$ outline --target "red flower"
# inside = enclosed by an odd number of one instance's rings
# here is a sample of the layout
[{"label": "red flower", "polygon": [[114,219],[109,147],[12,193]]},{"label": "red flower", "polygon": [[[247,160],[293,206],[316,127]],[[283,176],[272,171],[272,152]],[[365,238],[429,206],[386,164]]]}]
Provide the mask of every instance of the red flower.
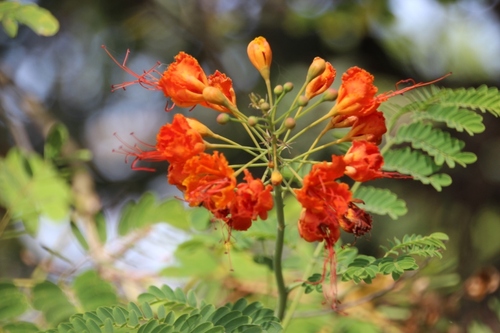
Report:
[{"label": "red flower", "polygon": [[345,170],[345,174],[352,178],[353,180],[361,182],[369,181],[370,180],[383,177],[381,170],[383,163],[383,158],[380,154],[379,148],[375,144],[365,141],[353,141],[352,145],[343,158],[346,166]]},{"label": "red flower", "polygon": [[175,56],[175,61],[171,63],[160,79],[158,85],[167,97],[168,97],[177,105],[181,107],[191,107],[204,102],[204,99],[202,94],[203,90],[208,84],[208,80],[203,70],[196,59],[189,55],[181,51],[179,54]]},{"label": "red flower", "polygon": [[309,99],[322,93],[328,89],[334,81],[336,75],[336,71],[331,64],[332,63],[326,62],[324,71],[319,75],[313,79],[307,84],[305,92],[305,96]]},{"label": "red flower", "polygon": [[181,172],[186,176],[182,183],[185,189],[185,198],[190,206],[198,206],[202,204],[208,209],[213,212],[218,210],[227,208],[229,204],[234,198],[235,194],[236,180],[233,169],[229,167],[227,160],[223,155],[216,151],[211,155],[202,153],[187,160]]},{"label": "red flower", "polygon": [[381,170],[384,162],[377,145],[367,141],[353,141],[352,145],[343,158],[345,165],[345,174],[352,178],[354,180],[360,182],[364,182],[383,177],[394,178],[412,178],[411,176],[403,175],[396,172],[385,172]]},{"label": "red flower", "polygon": [[297,195],[297,199],[302,205],[305,210],[299,222],[301,236],[308,241],[313,241],[323,239],[333,243],[338,239],[331,238],[337,234],[338,224],[338,219],[347,212],[348,204],[352,200],[352,196],[347,184],[334,181],[344,174],[345,166],[344,162],[341,156],[332,155],[332,163],[323,162],[314,165],[310,173],[304,177],[303,186],[300,190],[294,190]]},{"label": "red flower", "polygon": [[271,194],[272,186],[270,185],[264,186],[260,179],[254,179],[250,172],[244,169],[246,183],[241,183],[237,185],[235,197],[229,205],[229,210],[230,216],[227,220],[228,225],[233,229],[238,230],[247,230],[251,225],[252,221],[255,221],[259,217],[263,220],[267,219],[268,211],[272,209],[273,205],[273,199]]}]

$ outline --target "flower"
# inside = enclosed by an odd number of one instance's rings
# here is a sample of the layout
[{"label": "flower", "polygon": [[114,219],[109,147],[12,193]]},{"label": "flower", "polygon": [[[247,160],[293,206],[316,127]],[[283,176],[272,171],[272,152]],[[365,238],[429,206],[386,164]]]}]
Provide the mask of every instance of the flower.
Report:
[{"label": "flower", "polygon": [[337,234],[338,224],[338,219],[347,212],[348,204],[352,200],[352,195],[347,184],[335,181],[344,174],[345,164],[341,156],[332,155],[332,163],[322,162],[314,165],[309,174],[304,177],[302,189],[295,190],[298,200],[304,209],[303,213],[299,222],[299,232],[301,232],[301,237],[309,241],[326,240],[334,243],[338,238],[331,238]]},{"label": "flower", "polygon": [[176,114],[172,122],[166,124],[161,127],[157,135],[157,142],[155,146],[147,144],[137,139],[139,143],[151,149],[152,150],[143,150],[136,144],[133,146],[127,144],[118,137],[118,139],[124,143],[116,152],[125,154],[126,158],[131,157],[135,158],[132,164],[132,169],[136,170],[151,171],[155,170],[151,168],[139,167],[135,166],[138,161],[147,161],[154,162],[167,161],[171,164],[181,164],[193,156],[205,151],[205,143],[198,131],[192,128],[185,117],[180,114]]},{"label": "flower", "polygon": [[254,66],[260,73],[264,80],[269,80],[270,72],[270,68],[272,60],[272,52],[269,44],[264,37],[258,37],[248,44],[247,53],[249,58],[251,62]]},{"label": "flower", "polygon": [[376,111],[366,116],[360,117],[356,117],[353,122],[351,130],[347,133],[346,138],[353,140],[364,140],[375,143],[377,145],[381,143],[382,137],[387,131],[385,123],[385,118],[382,112]]},{"label": "flower", "polygon": [[366,71],[358,67],[351,67],[342,75],[342,83],[338,91],[337,102],[331,112],[342,115],[354,115],[358,116],[367,115],[376,110],[380,103],[374,98],[378,88],[373,85],[374,77]]},{"label": "flower", "polygon": [[[328,89],[333,82],[336,76],[336,72],[332,65],[328,62],[326,62],[324,71],[309,82],[306,87],[305,92],[305,96],[309,99],[322,93]],[[317,56],[315,60],[318,58]],[[314,60],[313,63],[314,65]]]},{"label": "flower", "polygon": [[268,211],[272,209],[273,205],[273,201],[271,193],[272,187],[271,185],[264,186],[261,179],[254,179],[250,172],[245,169],[244,171],[245,175],[244,179],[246,182],[238,184],[236,188],[236,192],[233,200],[229,205],[229,210],[230,216],[227,220],[228,225],[233,229],[238,230],[247,230],[251,225],[251,221],[255,221],[258,217],[263,220],[267,219]]},{"label": "flower", "polygon": [[356,237],[360,237],[370,231],[372,227],[372,219],[370,215],[361,209],[352,202],[350,202],[349,207],[346,213],[342,217],[339,221],[340,226],[345,232],[353,233]]},{"label": "flower", "polygon": [[166,124],[162,126],[157,135],[157,139],[156,150],[170,163],[183,163],[192,157],[204,151],[205,149],[205,144],[201,135],[197,130],[190,126],[190,121],[192,124],[192,120],[188,121],[182,114],[176,114],[171,124]]},{"label": "flower", "polygon": [[236,106],[236,95],[232,84],[232,80],[224,74],[218,71],[208,77],[209,87],[213,87],[216,88],[225,96],[226,100],[224,103],[219,103],[215,104],[205,98],[205,99],[208,104],[207,106],[218,111],[230,113],[231,112],[225,105],[225,103],[229,103],[233,106]]},{"label": "flower", "polygon": [[382,155],[380,153],[378,146],[368,141],[359,141],[353,141],[352,145],[346,153],[343,158],[345,165],[345,174],[354,180],[360,182],[364,182],[383,177],[392,178],[398,178],[402,179],[413,178],[410,176],[400,174],[396,172],[385,172],[381,170],[384,162]]},{"label": "flower", "polygon": [[186,176],[182,182],[182,185],[185,189],[184,197],[190,206],[198,206],[202,204],[209,210],[213,212],[218,210],[227,208],[229,204],[233,199],[235,194],[236,182],[233,169],[229,167],[228,163],[224,155],[214,150],[212,155],[204,153],[194,156],[185,162],[182,172]]},{"label": "flower", "polygon": [[181,52],[175,56],[175,61],[171,63],[160,79],[158,85],[167,97],[169,97],[177,106],[184,107],[191,107],[204,102],[203,94],[203,90],[208,84],[208,79],[206,75],[196,59],[190,55],[183,52]]}]

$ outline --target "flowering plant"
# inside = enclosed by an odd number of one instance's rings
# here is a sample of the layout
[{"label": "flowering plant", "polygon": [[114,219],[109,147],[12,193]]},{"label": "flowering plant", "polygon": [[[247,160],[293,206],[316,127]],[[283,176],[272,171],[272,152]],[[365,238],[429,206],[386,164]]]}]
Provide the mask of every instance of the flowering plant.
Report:
[{"label": "flowering plant", "polygon": [[[147,162],[168,162],[167,181],[182,193],[182,197],[157,204],[153,195],[147,194],[123,207],[117,229],[119,236],[135,236],[132,232],[164,221],[194,235],[174,251],[179,265],[162,270],[163,276],[190,276],[185,289],[153,286],[127,305],[110,282],[120,275],[114,261],[124,250],[113,252],[106,248],[105,218],[98,200],[84,184],[89,176],[79,168],[71,169],[71,190],[66,179],[54,166],[74,160],[64,156],[63,146],[69,137],[64,126],[56,123],[48,133],[44,159],[14,148],[0,162],[0,202],[8,211],[1,223],[0,235],[8,221],[21,220],[27,233],[37,234],[39,215],[57,220],[71,214],[71,230],[100,271],[87,271],[74,278],[71,287],[43,279],[25,287],[32,295],[32,306],[43,314],[45,332],[279,332],[289,329],[300,305],[302,295],[318,292],[329,313],[356,314],[356,307],[396,289],[398,282],[411,278],[422,263],[419,258],[441,257],[448,235],[437,232],[427,236],[409,235],[391,240],[379,258],[359,253],[354,242],[371,232],[373,225],[372,213],[396,219],[407,212],[406,203],[390,190],[364,185],[370,181],[383,178],[418,181],[432,186],[438,191],[451,184],[451,177],[441,171],[444,166],[451,168],[475,162],[477,156],[464,150],[464,143],[437,124],[471,135],[485,131],[479,111],[500,115],[500,95],[497,90],[483,86],[477,89],[447,89],[430,86],[446,76],[429,82],[399,81],[395,91],[379,93],[372,75],[359,67],[351,67],[341,76],[339,90],[331,89],[337,70],[320,56],[313,59],[305,76],[305,80],[288,106],[285,101],[295,88],[291,82],[274,85],[271,78],[272,50],[265,38],[258,37],[248,44],[248,57],[265,82],[265,99],[252,92],[249,111],[239,109],[231,78],[218,71],[208,76],[195,58],[183,52],[179,53],[165,71],[160,72],[157,65],[139,75],[126,66],[127,56],[121,64],[105,49],[117,65],[135,78],[131,81],[113,85],[115,90],[138,84],[150,90],[162,92],[168,100],[166,109],[203,107],[214,110],[219,125],[240,126],[254,145],[243,145],[221,135],[198,120],[178,112],[158,131],[155,145],[123,143],[115,152],[124,154],[135,171],[154,171]],[[29,301],[18,284],[0,283],[0,322],[6,332],[40,332],[33,323],[10,321],[29,309]],[[242,286],[240,274],[256,275],[261,267],[275,276],[268,288]],[[222,286],[231,290],[229,302],[218,307],[197,299],[193,290],[215,298],[223,293]],[[242,164],[232,163],[226,156],[228,150],[240,150],[248,159]],[[207,229],[207,219],[222,230],[223,246]],[[371,284],[379,288],[360,297],[351,297]],[[407,98],[402,104],[390,104],[389,99],[402,94]],[[306,150],[301,151],[297,143],[311,137],[315,133]],[[230,259],[223,261],[223,273],[217,270],[220,257]],[[4,298],[13,302],[8,311],[4,311]],[[64,289],[71,289],[71,298],[64,295]],[[351,244],[342,233],[351,234]],[[78,151],[80,163],[85,151]],[[323,262],[322,268],[315,267],[317,261]]]}]

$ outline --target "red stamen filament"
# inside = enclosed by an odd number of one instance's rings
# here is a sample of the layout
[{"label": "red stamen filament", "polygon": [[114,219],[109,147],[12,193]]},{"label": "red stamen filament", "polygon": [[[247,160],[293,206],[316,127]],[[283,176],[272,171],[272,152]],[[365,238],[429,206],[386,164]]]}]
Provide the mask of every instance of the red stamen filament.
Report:
[{"label": "red stamen filament", "polygon": [[136,73],[126,66],[130,50],[127,50],[123,63],[120,64],[107,49],[105,45],[101,46],[112,60],[123,70],[137,79],[119,84],[112,85],[112,90],[113,92],[119,89],[124,89],[128,86],[136,84],[139,84],[143,87],[150,90],[159,90],[157,83],[159,79],[152,74],[152,72],[161,76],[162,74],[155,69],[162,64],[159,61],[151,68],[140,75]]},{"label": "red stamen filament", "polygon": [[[131,145],[125,141],[116,133],[113,134],[123,145],[116,149],[112,149],[113,152],[125,155],[125,163],[128,163],[128,157],[135,157],[131,164],[131,169],[137,171],[145,171],[152,172],[157,171],[153,168],[141,167],[136,166],[137,162],[142,161],[150,161],[155,162],[164,161],[165,159],[156,149],[151,151],[145,151],[140,148],[137,144]],[[132,131],[131,135],[141,144],[149,148],[155,148],[155,147],[142,141],[137,139],[137,138]]]},{"label": "red stamen filament", "polygon": [[[450,72],[437,79],[433,80],[434,81],[415,83],[416,82],[412,79],[407,79],[401,80],[396,83],[396,91],[389,91],[385,93],[383,93],[377,96],[376,99],[381,102],[385,101],[391,97],[402,94],[413,89],[420,87],[429,85],[439,81],[451,75],[452,73]],[[399,84],[407,83],[409,82],[413,84],[412,85],[408,87],[400,89],[398,89]]]}]

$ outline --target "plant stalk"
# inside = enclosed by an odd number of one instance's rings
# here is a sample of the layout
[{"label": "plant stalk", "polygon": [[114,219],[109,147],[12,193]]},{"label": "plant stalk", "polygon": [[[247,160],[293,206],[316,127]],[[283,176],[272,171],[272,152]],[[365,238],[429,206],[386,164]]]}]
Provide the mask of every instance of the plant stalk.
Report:
[{"label": "plant stalk", "polygon": [[273,264],[277,287],[278,295],[278,302],[275,313],[276,317],[282,320],[284,316],[287,302],[288,292],[284,281],[282,265],[282,257],[284,242],[285,223],[284,218],[284,208],[281,185],[275,186],[275,200],[278,224],[277,229],[277,234]]}]

